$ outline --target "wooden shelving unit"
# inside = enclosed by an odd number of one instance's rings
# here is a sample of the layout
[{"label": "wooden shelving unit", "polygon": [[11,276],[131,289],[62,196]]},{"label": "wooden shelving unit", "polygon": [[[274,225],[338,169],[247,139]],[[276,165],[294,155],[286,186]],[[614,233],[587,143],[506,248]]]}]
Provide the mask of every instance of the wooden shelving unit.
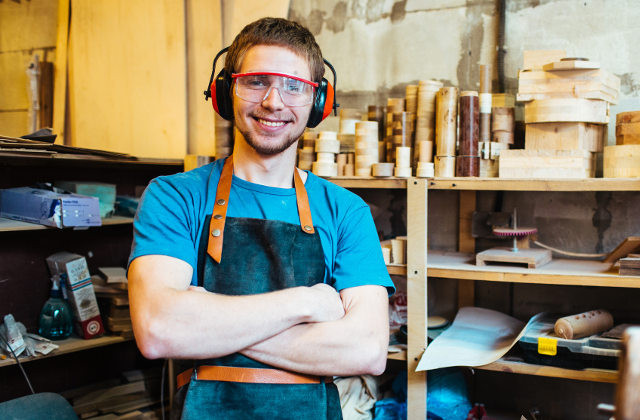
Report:
[{"label": "wooden shelving unit", "polygon": [[[57,229],[57,228],[31,223],[23,222],[15,220],[3,218],[0,217],[0,232],[21,231],[41,230],[52,229]],[[133,223],[133,217],[112,216],[112,217],[102,219],[102,226],[118,225],[129,224]]]},{"label": "wooden shelving unit", "polygon": [[[46,355],[42,355],[27,357],[23,358],[19,357],[20,364],[66,354],[110,345],[133,340],[117,336],[104,336],[87,340],[76,337],[72,337],[62,340],[53,342],[61,347]],[[14,357],[8,357],[4,360],[0,360],[0,368],[7,366],[16,364]]]},{"label": "wooden shelving unit", "polygon": [[[475,209],[475,191],[539,191],[546,192],[627,191],[640,191],[640,178],[623,179],[619,178],[563,179],[530,180],[493,178],[410,178],[406,179],[386,178],[330,178],[332,182],[347,188],[407,189],[407,224],[413,228],[407,233],[408,238],[407,265],[386,265],[390,275],[407,275],[408,300],[408,352],[389,355],[389,359],[407,361],[408,375],[408,419],[424,419],[426,410],[426,382],[424,372],[415,372],[415,367],[426,346],[426,328],[427,306],[426,287],[427,277],[455,279],[462,283],[470,281],[484,281],[537,284],[629,288],[640,288],[640,277],[619,275],[610,269],[610,265],[595,261],[585,260],[553,259],[550,263],[535,269],[513,266],[476,266],[473,251],[474,240],[470,236],[470,215]],[[427,225],[427,202],[429,190],[459,190],[461,195],[459,243],[462,252],[451,252],[427,251],[426,241]],[[473,369],[594,382],[616,383],[618,376],[618,371],[594,369],[574,370],[501,359],[490,364]],[[468,302],[473,299],[473,290],[466,288],[458,303]]]}]

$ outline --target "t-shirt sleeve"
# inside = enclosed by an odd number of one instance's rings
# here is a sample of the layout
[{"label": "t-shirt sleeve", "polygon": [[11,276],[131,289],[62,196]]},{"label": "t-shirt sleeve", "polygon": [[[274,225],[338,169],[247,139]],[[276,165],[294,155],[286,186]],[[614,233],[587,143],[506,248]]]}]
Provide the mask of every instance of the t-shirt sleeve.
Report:
[{"label": "t-shirt sleeve", "polygon": [[131,253],[129,259],[129,265],[135,258],[146,255],[165,255],[180,259],[190,264],[196,271],[197,257],[196,246],[191,227],[192,219],[189,209],[193,207],[188,205],[189,200],[187,191],[162,178],[156,178],[149,184],[142,197],[134,222],[134,235]]},{"label": "t-shirt sleeve", "polygon": [[395,287],[388,273],[384,260],[376,228],[369,207],[364,203],[347,214],[339,227],[338,248],[336,256],[333,275],[335,288],[339,291],[346,288],[364,285],[380,285],[386,287],[390,297],[395,291]]}]

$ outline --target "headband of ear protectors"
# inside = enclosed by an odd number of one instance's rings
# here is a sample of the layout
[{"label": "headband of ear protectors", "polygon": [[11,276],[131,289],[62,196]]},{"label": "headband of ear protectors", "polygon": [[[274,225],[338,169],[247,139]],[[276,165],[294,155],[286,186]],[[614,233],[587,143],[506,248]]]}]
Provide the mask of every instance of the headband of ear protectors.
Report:
[{"label": "headband of ear protectors", "polygon": [[[229,47],[225,47],[215,56],[212,67],[212,71],[208,87],[204,92],[205,100],[212,99],[212,104],[215,112],[228,121],[233,119],[233,108],[231,91],[232,83],[232,76],[223,68],[214,79],[216,64],[219,58],[222,54],[226,53]],[[323,58],[324,63],[328,66],[333,75],[334,84],[333,86],[323,77],[321,81],[316,89],[315,96],[307,124],[307,127],[311,128],[315,127],[329,115],[333,109],[335,115],[337,115],[337,109],[340,105],[336,102],[334,86],[336,85],[336,73],[334,68],[327,60]]]}]

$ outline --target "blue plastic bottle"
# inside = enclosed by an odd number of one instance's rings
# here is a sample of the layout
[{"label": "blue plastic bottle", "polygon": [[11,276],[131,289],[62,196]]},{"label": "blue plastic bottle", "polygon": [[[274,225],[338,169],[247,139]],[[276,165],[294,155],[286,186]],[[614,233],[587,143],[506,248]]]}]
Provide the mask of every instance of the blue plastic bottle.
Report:
[{"label": "blue plastic bottle", "polygon": [[71,309],[69,305],[63,298],[61,290],[61,283],[64,283],[64,274],[59,277],[57,275],[52,278],[52,286],[50,298],[46,302],[43,307],[40,315],[39,324],[39,334],[44,337],[53,340],[58,340],[66,338],[71,334],[73,327],[73,319]]}]

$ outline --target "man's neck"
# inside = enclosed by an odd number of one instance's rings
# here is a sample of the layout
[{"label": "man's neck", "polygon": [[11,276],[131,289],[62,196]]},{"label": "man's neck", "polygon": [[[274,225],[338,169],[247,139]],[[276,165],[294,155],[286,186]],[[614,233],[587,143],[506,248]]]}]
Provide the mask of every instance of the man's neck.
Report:
[{"label": "man's neck", "polygon": [[[286,150],[276,155],[264,155],[257,152],[250,146],[239,133],[236,137],[233,152],[233,157],[234,175],[248,182],[269,186],[283,188],[291,188],[293,185],[293,175],[296,161],[297,147],[297,141]],[[306,173],[304,173],[303,180],[306,181]]]}]

